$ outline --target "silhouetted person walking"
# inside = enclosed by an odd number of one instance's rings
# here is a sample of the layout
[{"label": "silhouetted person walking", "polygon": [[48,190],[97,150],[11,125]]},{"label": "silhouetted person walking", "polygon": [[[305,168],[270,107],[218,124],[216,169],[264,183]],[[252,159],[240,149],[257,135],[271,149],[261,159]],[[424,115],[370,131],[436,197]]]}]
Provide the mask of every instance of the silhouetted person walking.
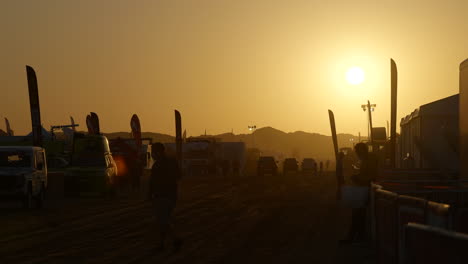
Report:
[{"label": "silhouetted person walking", "polygon": [[152,144],[152,155],[155,160],[151,173],[149,191],[149,197],[153,202],[158,221],[161,241],[161,245],[157,248],[160,250],[164,249],[167,236],[172,235],[174,239],[173,242],[175,251],[178,251],[182,245],[182,241],[176,234],[171,219],[172,213],[175,208],[178,195],[178,180],[180,179],[181,175],[180,169],[177,160],[166,156],[164,144],[159,143]]},{"label": "silhouetted person walking", "polygon": [[323,173],[323,161],[320,161],[319,165],[320,163],[319,167],[320,165],[319,170],[320,177]]},{"label": "silhouetted person walking", "polygon": [[[351,179],[354,185],[362,187],[367,187],[367,193],[369,190],[370,184],[372,180],[374,180],[378,172],[378,160],[373,154],[368,152],[368,146],[363,143],[359,143],[355,145],[355,151],[360,161],[359,174],[354,174]],[[346,239],[339,242],[342,244],[346,244],[354,242],[361,242],[365,241],[366,237],[367,204],[368,200],[367,198],[364,206],[360,208],[353,208],[352,215],[352,222],[350,230]]]}]

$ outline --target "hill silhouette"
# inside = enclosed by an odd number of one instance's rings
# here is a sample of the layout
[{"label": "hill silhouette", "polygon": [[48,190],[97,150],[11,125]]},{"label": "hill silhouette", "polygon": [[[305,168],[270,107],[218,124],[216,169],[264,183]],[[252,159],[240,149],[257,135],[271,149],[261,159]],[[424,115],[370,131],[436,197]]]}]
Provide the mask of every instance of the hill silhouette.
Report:
[{"label": "hill silhouette", "polygon": [[[270,127],[264,127],[256,130],[252,133],[248,134],[238,134],[226,133],[215,135],[207,135],[207,136],[219,138],[222,142],[245,142],[248,148],[258,148],[262,153],[262,155],[273,155],[280,159],[290,157],[294,157],[300,159],[310,157],[319,160],[333,160],[334,156],[333,145],[331,136],[322,135],[317,133],[311,133],[300,131],[289,133]],[[175,137],[165,134],[149,132],[143,132],[141,137],[148,138],[152,138],[154,142],[170,143],[175,141]],[[352,147],[353,143],[358,143],[358,137],[350,134],[337,134],[339,147]],[[110,139],[119,137],[128,138],[132,135],[128,132],[104,133]]]}]

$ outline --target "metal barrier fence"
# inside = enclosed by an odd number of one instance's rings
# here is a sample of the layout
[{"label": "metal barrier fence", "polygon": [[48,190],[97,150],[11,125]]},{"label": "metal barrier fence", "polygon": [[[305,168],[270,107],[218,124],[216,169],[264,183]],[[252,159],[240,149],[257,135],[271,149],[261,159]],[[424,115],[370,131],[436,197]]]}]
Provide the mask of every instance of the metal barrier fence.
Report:
[{"label": "metal barrier fence", "polygon": [[397,203],[398,195],[395,193],[387,191],[381,189],[377,189],[375,195],[375,216],[376,236],[377,256],[379,264],[394,264],[398,262],[398,234]]},{"label": "metal barrier fence", "polygon": [[426,224],[430,226],[446,229],[450,229],[450,216],[451,208],[449,205],[430,201],[428,201],[426,211]]},{"label": "metal barrier fence", "polygon": [[397,200],[398,206],[397,212],[398,226],[398,249],[399,263],[403,263],[405,231],[405,227],[408,223],[413,222],[424,224],[426,221],[426,212],[427,200],[420,198],[409,196],[403,195],[399,195]]},{"label": "metal barrier fence", "polygon": [[402,263],[407,264],[437,264],[446,263],[455,264],[468,263],[468,235],[425,225],[413,223],[409,223],[405,228],[405,252]]},{"label": "metal barrier fence", "polygon": [[[371,200],[373,200],[371,204],[371,220],[374,234],[372,236],[375,240],[378,257],[378,263],[390,264],[407,263],[406,256],[411,253],[406,246],[407,236],[406,227],[409,222],[423,224],[436,228],[451,230],[462,232],[468,232],[468,208],[463,200],[466,196],[462,190],[445,192],[440,191],[436,194],[431,194],[427,192],[421,192],[417,193],[419,197],[398,194],[398,193],[385,190],[379,185],[373,184],[371,190]],[[452,205],[431,201],[421,198],[423,193],[427,197],[437,197],[439,201],[456,201],[458,204]],[[408,195],[411,192],[403,192]],[[419,240],[423,240],[422,236]]]}]

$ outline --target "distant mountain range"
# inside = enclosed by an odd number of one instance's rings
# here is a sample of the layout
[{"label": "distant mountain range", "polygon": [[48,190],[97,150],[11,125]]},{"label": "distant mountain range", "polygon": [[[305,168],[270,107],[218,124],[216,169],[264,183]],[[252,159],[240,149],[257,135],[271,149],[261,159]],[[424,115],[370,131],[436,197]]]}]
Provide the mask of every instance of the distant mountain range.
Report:
[{"label": "distant mountain range", "polygon": [[[291,133],[287,133],[270,127],[256,129],[252,134],[242,134],[236,135],[231,133],[227,133],[216,135],[206,135],[217,138],[224,142],[245,142],[248,148],[258,148],[262,153],[262,155],[273,155],[280,159],[290,157],[294,157],[300,159],[310,157],[320,160],[334,159],[333,145],[331,136],[327,136],[315,133],[310,133],[299,131]],[[149,132],[142,132],[142,138],[152,138],[154,142],[170,143],[175,141],[175,137],[165,134]],[[352,147],[354,143],[358,143],[358,137],[350,134],[338,134],[338,141],[339,147]],[[131,136],[129,132],[117,132],[113,133],[105,133],[106,136],[111,139],[119,137],[128,138]]]}]

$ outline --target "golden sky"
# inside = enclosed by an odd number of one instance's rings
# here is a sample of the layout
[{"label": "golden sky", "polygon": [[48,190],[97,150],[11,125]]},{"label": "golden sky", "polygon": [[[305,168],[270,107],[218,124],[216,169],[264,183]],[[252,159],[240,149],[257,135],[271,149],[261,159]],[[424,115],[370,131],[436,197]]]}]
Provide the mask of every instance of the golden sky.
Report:
[{"label": "golden sky", "polygon": [[[327,109],[334,109],[338,133],[367,134],[366,115],[359,106],[369,100],[377,105],[374,118],[374,126],[385,126],[390,117],[390,57],[397,62],[399,74],[398,120],[423,104],[458,93],[458,64],[468,57],[468,0],[439,0],[325,1],[303,0],[274,1],[254,0],[131,1],[113,0],[0,1],[0,128],[4,130],[3,117],[8,117],[17,135],[31,131],[25,64],[33,66],[38,76],[42,121],[47,130],[51,125],[68,124],[70,115],[85,129],[85,117],[91,110],[99,114],[102,131],[130,131],[130,118],[134,112],[140,116],[142,130],[174,134],[174,109],[181,110],[184,127],[190,135],[227,132],[248,133],[247,125],[270,126],[288,132],[302,130],[330,135]],[[345,73],[351,66],[359,66],[366,72],[366,81],[354,87],[346,82]]]}]

